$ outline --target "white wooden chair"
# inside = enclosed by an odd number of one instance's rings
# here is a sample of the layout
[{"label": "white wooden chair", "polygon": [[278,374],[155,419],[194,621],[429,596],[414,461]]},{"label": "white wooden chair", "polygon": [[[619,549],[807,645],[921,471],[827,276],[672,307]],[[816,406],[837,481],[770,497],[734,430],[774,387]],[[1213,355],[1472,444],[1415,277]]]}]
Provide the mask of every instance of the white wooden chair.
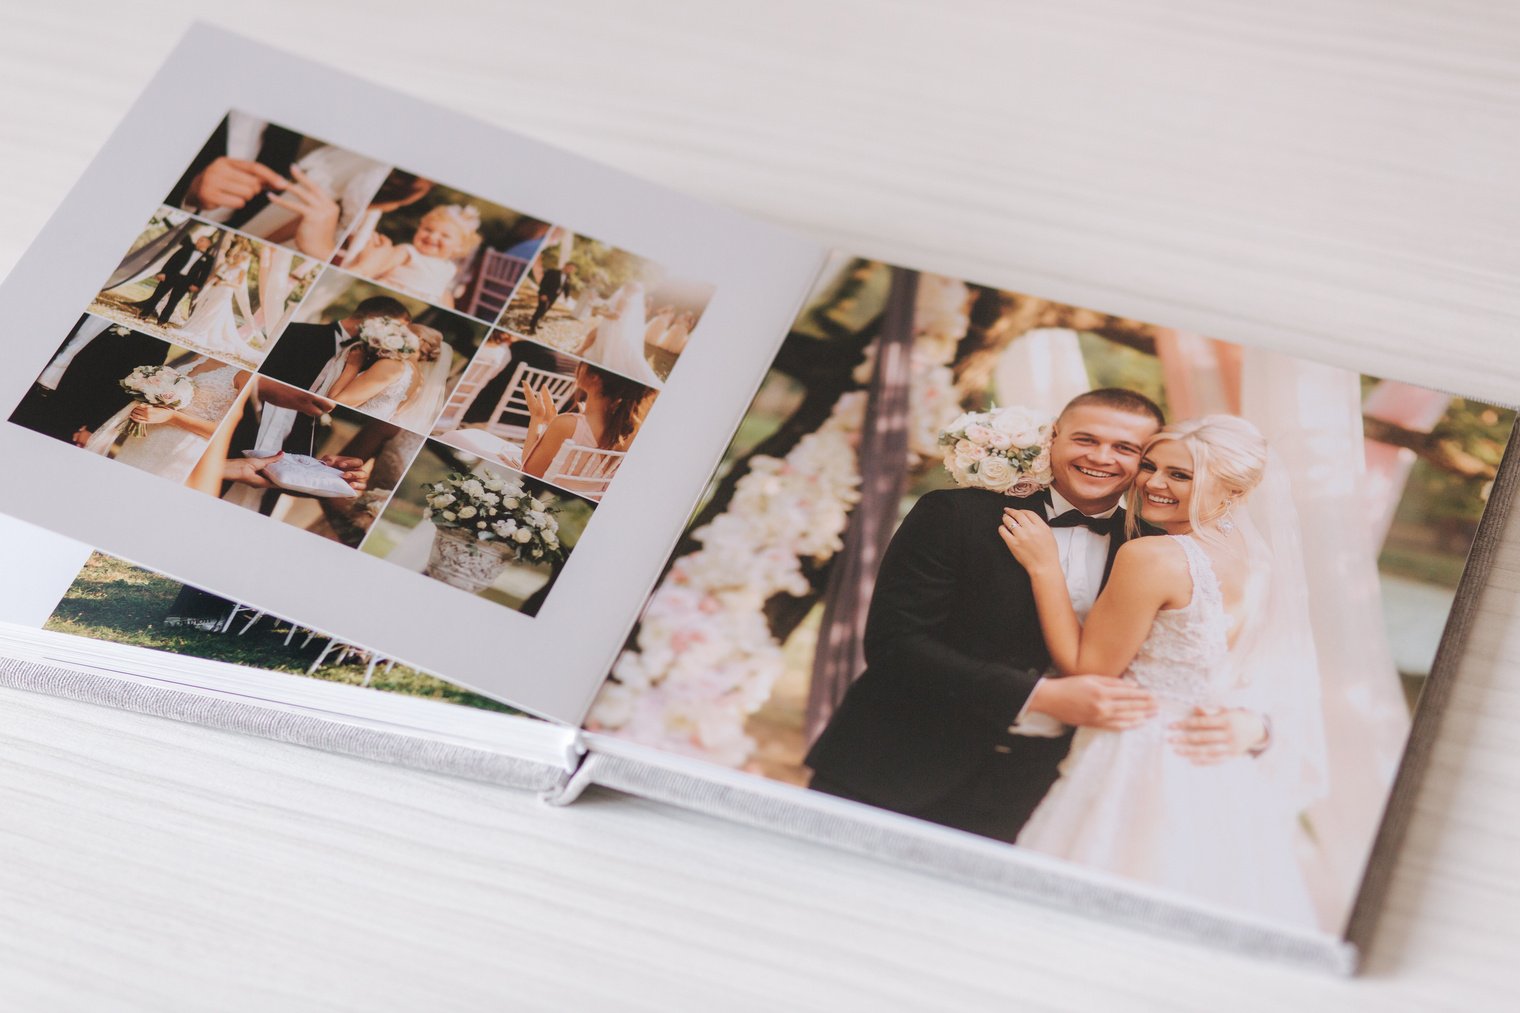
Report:
[{"label": "white wooden chair", "polygon": [[574,376],[541,369],[520,361],[515,368],[491,417],[491,422],[484,426],[489,432],[521,444],[527,436],[527,425],[507,424],[501,420],[508,413],[529,416],[528,403],[522,389],[524,379],[536,390],[542,389],[548,392],[557,410],[563,410],[577,387]]},{"label": "white wooden chair", "polygon": [[238,636],[245,634],[265,615],[264,611],[256,609],[250,606],[238,603],[234,605],[217,632],[224,633],[228,632],[240,612],[246,612],[251,614],[249,618],[239,631]]},{"label": "white wooden chair", "polygon": [[500,372],[502,365],[482,360],[478,354],[476,358],[465,371],[458,384],[448,397],[443,410],[433,427],[433,433],[442,433],[456,429],[463,414],[474,401],[481,389]]},{"label": "white wooden chair", "polygon": [[366,670],[362,685],[367,687],[371,684],[376,667],[383,663],[386,672],[391,672],[396,662],[392,659],[383,659],[372,652],[354,645],[330,639],[309,668],[307,674],[311,675],[318,671],[331,657],[334,666],[341,666],[351,656],[357,657],[366,663]]},{"label": "white wooden chair", "polygon": [[572,443],[565,446],[565,451],[544,477],[546,481],[596,501],[602,497],[625,456],[625,452],[584,446]]}]

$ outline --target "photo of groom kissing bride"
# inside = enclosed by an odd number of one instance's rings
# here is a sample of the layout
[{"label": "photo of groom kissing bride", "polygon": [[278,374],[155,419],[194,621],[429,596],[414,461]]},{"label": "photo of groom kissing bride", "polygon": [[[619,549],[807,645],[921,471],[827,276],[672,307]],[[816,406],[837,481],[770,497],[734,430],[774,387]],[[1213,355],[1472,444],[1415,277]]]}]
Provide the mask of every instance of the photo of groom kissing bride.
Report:
[{"label": "photo of groom kissing bride", "polygon": [[808,789],[813,805],[866,807],[923,821],[915,830],[1010,844],[1009,862],[1062,866],[1101,881],[1299,929],[1338,931],[1350,916],[1427,681],[1444,673],[1435,660],[1516,416],[1507,408],[1068,304],[859,259],[840,258],[800,312],[587,721],[590,729]]}]

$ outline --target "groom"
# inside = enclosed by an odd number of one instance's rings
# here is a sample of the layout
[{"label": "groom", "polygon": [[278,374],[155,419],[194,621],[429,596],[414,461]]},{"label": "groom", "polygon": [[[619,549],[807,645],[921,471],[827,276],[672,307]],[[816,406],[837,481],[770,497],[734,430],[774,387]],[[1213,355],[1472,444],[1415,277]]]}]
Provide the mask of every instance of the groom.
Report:
[{"label": "groom", "polygon": [[[1066,725],[1122,730],[1154,717],[1157,704],[1147,690],[1118,679],[1095,675],[1042,678],[1049,664],[1029,578],[997,534],[1006,507],[1039,511],[1053,527],[1073,604],[1081,618],[1091,609],[1125,536],[1121,499],[1137,477],[1142,448],[1165,422],[1161,410],[1148,398],[1126,389],[1106,388],[1083,393],[1069,403],[1054,424],[1051,450],[1052,486],[1047,492],[1023,498],[966,488],[928,492],[905,518],[882,559],[867,620],[864,647],[867,664],[807,757],[814,789],[1011,843],[1055,780],[1070,743],[1070,732],[1049,738],[1030,726],[1029,714],[1043,714]],[[1177,753],[1207,764],[1265,747],[1266,730],[1260,717],[1244,712],[1198,713],[1173,727]]]},{"label": "groom", "polygon": [[169,257],[155,277],[156,287],[146,299],[128,305],[143,318],[156,318],[159,325],[166,326],[182,299],[199,291],[210,271],[214,257],[209,252],[212,242],[211,235],[203,234],[190,241],[183,242],[178,250]]}]

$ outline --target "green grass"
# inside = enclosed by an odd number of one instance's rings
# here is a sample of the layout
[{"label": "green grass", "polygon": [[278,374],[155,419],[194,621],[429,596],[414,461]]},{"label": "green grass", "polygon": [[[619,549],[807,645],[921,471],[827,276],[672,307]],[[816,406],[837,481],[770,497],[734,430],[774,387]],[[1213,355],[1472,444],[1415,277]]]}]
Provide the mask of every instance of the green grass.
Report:
[{"label": "green grass", "polygon": [[[355,657],[343,665],[327,664],[308,677],[307,669],[327,640],[319,635],[303,650],[304,631],[298,632],[288,647],[283,643],[292,623],[266,616],[245,635],[237,635],[245,618],[242,615],[227,634],[167,625],[163,622],[182,585],[167,578],[97,552],[88,560],[44,627],[68,634],[351,685],[362,684],[366,665]],[[463,689],[414,668],[397,664],[389,671],[378,667],[369,688],[507,713],[518,713],[506,705]]]}]

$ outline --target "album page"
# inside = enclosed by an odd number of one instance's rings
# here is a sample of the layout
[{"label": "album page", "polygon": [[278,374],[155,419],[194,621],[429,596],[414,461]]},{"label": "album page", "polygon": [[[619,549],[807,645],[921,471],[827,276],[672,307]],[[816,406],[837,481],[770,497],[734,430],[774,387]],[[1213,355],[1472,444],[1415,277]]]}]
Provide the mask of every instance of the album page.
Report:
[{"label": "album page", "polygon": [[[1144,916],[1221,940],[1225,922],[1282,929],[1283,939],[1344,938],[1411,742],[1433,733],[1437,691],[1448,684],[1514,482],[1514,407],[1426,388],[1414,377],[1377,376],[1033,294],[842,256],[826,270],[782,346],[587,721],[595,781],[821,839],[965,874],[1105,913]],[[1158,916],[1157,898],[1209,917]],[[1146,899],[1139,905],[1106,900],[1115,890]],[[908,835],[895,844],[876,833],[893,825]]]},{"label": "album page", "polygon": [[823,261],[823,251],[781,232],[572,156],[204,26],[187,35],[0,291],[8,367],[0,373],[0,510],[217,595],[302,622],[540,716],[578,723]]}]

